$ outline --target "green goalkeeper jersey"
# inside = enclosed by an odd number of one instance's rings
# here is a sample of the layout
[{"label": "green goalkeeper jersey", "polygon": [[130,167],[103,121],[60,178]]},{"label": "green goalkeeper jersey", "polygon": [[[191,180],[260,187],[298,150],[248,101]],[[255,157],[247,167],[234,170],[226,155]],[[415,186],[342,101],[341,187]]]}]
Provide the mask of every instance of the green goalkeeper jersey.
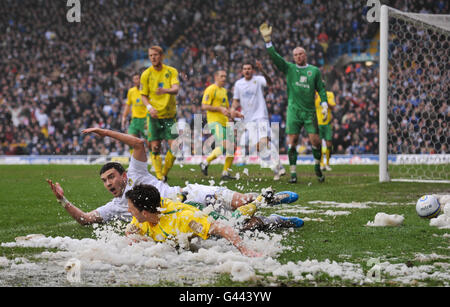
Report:
[{"label": "green goalkeeper jersey", "polygon": [[294,115],[300,112],[315,112],[315,92],[318,91],[321,101],[322,102],[327,102],[327,97],[326,92],[319,68],[308,64],[302,67],[287,61],[275,51],[274,47],[270,46],[267,50],[275,66],[286,75],[288,103],[287,115],[291,114]]}]

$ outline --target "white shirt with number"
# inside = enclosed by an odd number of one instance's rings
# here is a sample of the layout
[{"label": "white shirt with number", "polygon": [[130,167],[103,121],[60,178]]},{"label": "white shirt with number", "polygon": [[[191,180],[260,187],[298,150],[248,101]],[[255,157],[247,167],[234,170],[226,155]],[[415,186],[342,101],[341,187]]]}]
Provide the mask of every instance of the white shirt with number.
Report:
[{"label": "white shirt with number", "polygon": [[246,80],[244,77],[235,82],[234,88],[233,99],[239,100],[241,107],[241,112],[244,116],[243,122],[249,122],[261,120],[268,120],[268,113],[266,103],[264,96],[263,88],[267,85],[266,79],[262,76],[254,76],[250,80]]}]

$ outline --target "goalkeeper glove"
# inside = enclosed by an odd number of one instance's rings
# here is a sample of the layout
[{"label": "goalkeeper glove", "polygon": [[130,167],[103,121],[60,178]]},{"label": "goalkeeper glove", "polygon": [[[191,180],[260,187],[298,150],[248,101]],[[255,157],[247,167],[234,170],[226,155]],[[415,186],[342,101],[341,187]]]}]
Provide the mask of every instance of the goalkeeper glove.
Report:
[{"label": "goalkeeper glove", "polygon": [[328,103],[326,102],[322,102],[321,105],[322,109],[321,111],[323,116],[323,120],[326,120],[328,115]]},{"label": "goalkeeper glove", "polygon": [[272,27],[270,27],[266,24],[268,23],[262,23],[259,28],[260,32],[263,37],[264,41],[267,43],[271,42]]}]

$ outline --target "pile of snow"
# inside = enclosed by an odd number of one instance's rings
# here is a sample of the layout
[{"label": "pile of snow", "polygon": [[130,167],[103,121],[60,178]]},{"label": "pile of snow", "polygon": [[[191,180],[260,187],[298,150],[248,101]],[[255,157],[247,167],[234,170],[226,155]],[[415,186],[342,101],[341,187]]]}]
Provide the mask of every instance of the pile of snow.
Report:
[{"label": "pile of snow", "polygon": [[448,202],[444,207],[441,201],[441,206],[443,206],[443,211],[440,215],[435,218],[430,219],[430,226],[434,226],[439,228],[442,229],[450,229],[450,202]]},{"label": "pile of snow", "polygon": [[[262,279],[264,275],[269,275],[269,282],[276,286],[280,279],[290,277],[297,281],[314,282],[317,276],[324,274],[360,285],[373,282],[366,274],[365,269],[359,264],[346,261],[342,262],[326,260],[322,261],[311,259],[283,264],[276,260],[280,253],[287,250],[296,251],[291,247],[285,247],[281,245],[282,238],[286,237],[288,231],[278,234],[260,232],[244,233],[244,242],[251,248],[264,254],[261,258],[249,258],[242,255],[224,239],[214,239],[202,240],[198,238],[192,240],[189,249],[180,249],[168,243],[143,242],[130,245],[129,240],[110,228],[105,227],[95,229],[96,238],[75,239],[68,237],[48,237],[40,235],[32,235],[17,238],[17,242],[1,243],[2,247],[32,247],[55,248],[56,252],[46,251],[38,255],[36,263],[23,257],[10,260],[0,256],[0,286],[10,286],[22,278],[34,286],[54,286],[69,285],[76,279],[67,267],[68,263],[79,263],[80,271],[78,276],[82,285],[104,286],[119,285],[150,285],[168,282],[179,284],[196,286],[211,284],[220,274],[227,273],[234,282],[251,282]],[[392,264],[385,262],[380,264],[381,277],[393,276],[398,282],[407,283],[416,280],[431,278],[442,280],[450,280],[450,271],[441,271],[436,266],[427,265],[410,268],[403,264]]]},{"label": "pile of snow", "polygon": [[441,203],[441,211],[442,213],[438,216],[434,218],[430,219],[430,226],[439,227],[437,228],[444,229],[450,229],[450,195],[434,195],[438,198],[440,205]]},{"label": "pile of snow", "polygon": [[398,215],[396,214],[390,215],[383,212],[378,212],[375,216],[374,222],[370,221],[365,225],[370,226],[378,227],[381,226],[399,226],[403,224],[404,218],[402,215]]},{"label": "pile of snow", "polygon": [[67,283],[65,271],[65,267],[69,260],[77,260],[82,264],[81,278],[83,283],[91,285],[112,285],[155,284],[163,282],[185,283],[189,285],[198,285],[207,284],[221,273],[230,273],[233,280],[240,281],[255,280],[255,271],[265,269],[263,259],[275,257],[285,249],[280,243],[285,234],[269,234],[261,232],[246,233],[243,238],[246,245],[255,250],[264,254],[264,258],[249,258],[244,256],[225,239],[213,239],[204,240],[197,238],[193,239],[187,249],[177,248],[170,240],[166,243],[144,242],[130,244],[130,240],[108,226],[95,229],[96,238],[75,239],[68,237],[48,237],[35,234],[17,238],[16,242],[2,243],[2,247],[29,247],[56,248],[56,252],[44,251],[37,257],[46,260],[33,263],[24,258],[9,260],[5,258],[0,258],[0,286],[8,285],[6,281],[17,280],[17,276],[23,276],[25,271],[29,280],[36,279],[38,284],[52,286]]},{"label": "pile of snow", "polygon": [[[253,282],[266,277],[276,286],[280,280],[288,277],[298,281],[314,281],[318,275],[325,274],[360,285],[373,282],[360,264],[347,261],[339,262],[327,260],[321,261],[312,259],[282,264],[276,258],[285,251],[298,252],[303,246],[283,246],[281,242],[290,232],[298,230],[287,229],[277,233],[253,232],[246,232],[243,236],[244,243],[251,249],[264,254],[259,258],[249,258],[244,256],[225,239],[211,238],[207,240],[196,238],[181,248],[175,246],[171,243],[142,242],[130,244],[128,240],[115,225],[94,228],[95,238],[76,239],[68,237],[50,237],[35,234],[16,238],[16,242],[2,243],[1,247],[36,247],[57,249],[54,251],[45,251],[29,260],[23,257],[12,259],[0,257],[0,286],[19,285],[22,279],[32,286],[53,286],[70,285],[67,264],[79,262],[81,284],[97,286],[124,285],[151,285],[165,283],[199,286],[212,283],[220,274],[229,274],[232,280],[238,282]],[[450,280],[450,271],[444,262],[410,267],[405,264],[392,264],[388,262],[377,263],[382,280],[390,275],[396,282],[408,284],[412,282],[429,279]],[[314,209],[296,204],[284,204],[278,207],[277,213],[300,216],[306,221],[325,222],[320,218],[311,218],[303,215],[314,214],[329,216],[349,215],[351,211],[322,210],[327,207],[334,209],[364,209],[381,203],[345,203],[324,202],[322,206],[314,206]],[[373,222],[368,222],[366,226],[400,226],[405,218],[400,215],[391,215],[381,212],[376,215]],[[442,215],[430,221],[430,225],[440,227],[450,227],[450,197],[440,198],[440,203],[445,206]],[[432,260],[443,258],[438,255],[433,255]],[[381,205],[393,205],[385,203]]]}]

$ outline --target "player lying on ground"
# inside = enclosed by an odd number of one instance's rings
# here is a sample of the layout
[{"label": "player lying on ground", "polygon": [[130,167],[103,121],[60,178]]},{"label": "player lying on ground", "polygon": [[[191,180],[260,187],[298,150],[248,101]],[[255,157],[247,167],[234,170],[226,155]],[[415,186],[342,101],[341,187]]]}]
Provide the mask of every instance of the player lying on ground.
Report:
[{"label": "player lying on ground", "polygon": [[[170,187],[168,184],[161,181],[148,172],[147,156],[145,150],[145,141],[131,135],[109,130],[97,128],[91,128],[83,131],[84,134],[95,133],[102,137],[108,136],[124,143],[134,150],[127,172],[120,163],[112,162],[106,163],[102,168],[100,172],[100,176],[104,186],[114,197],[110,202],[90,212],[85,212],[70,203],[64,196],[64,191],[59,183],[54,183],[49,178],[47,181],[56,197],[68,213],[81,225],[88,225],[96,223],[104,223],[116,219],[123,220],[129,222],[132,217],[128,210],[127,200],[124,194],[136,184],[149,184],[155,186],[162,197],[175,199],[181,195],[185,195],[188,200],[203,204],[207,204],[211,197],[216,198],[221,198],[223,204],[231,210],[237,209],[241,206],[254,201],[258,195],[254,193],[244,194],[232,191],[223,187],[204,186],[196,184],[188,185],[184,188],[178,187]],[[271,195],[266,195],[266,202],[274,204],[282,202],[292,202],[292,197],[283,198],[283,194],[278,198]],[[294,196],[293,201],[297,200]]]},{"label": "player lying on ground", "polygon": [[[219,218],[215,219],[209,219],[207,215],[193,206],[169,199],[161,198],[158,189],[151,185],[135,185],[132,189],[127,191],[125,195],[128,200],[128,210],[133,216],[132,222],[127,226],[126,235],[136,241],[152,239],[158,242],[163,242],[167,240],[173,240],[186,239],[196,236],[206,240],[212,235],[216,235],[224,238],[231,242],[243,255],[253,257],[262,256],[261,254],[248,249],[244,244],[237,231]],[[274,218],[274,224],[281,227],[300,227],[304,224],[300,218],[287,220],[289,219]],[[247,229],[252,229],[257,227],[255,222]]]}]

